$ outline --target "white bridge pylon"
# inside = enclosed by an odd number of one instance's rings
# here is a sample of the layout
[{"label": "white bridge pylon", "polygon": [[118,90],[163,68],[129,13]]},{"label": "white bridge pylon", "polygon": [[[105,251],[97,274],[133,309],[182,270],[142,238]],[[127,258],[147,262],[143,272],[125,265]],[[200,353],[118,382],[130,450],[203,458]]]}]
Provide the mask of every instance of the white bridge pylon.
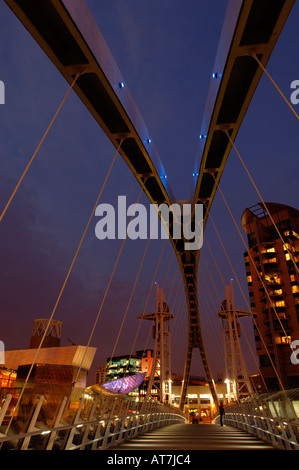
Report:
[{"label": "white bridge pylon", "polygon": [[160,288],[156,282],[156,308],[154,313],[145,314],[138,318],[149,320],[154,322],[153,329],[153,337],[155,342],[152,365],[147,388],[146,398],[148,398],[152,395],[152,391],[154,388],[154,395],[160,402],[171,404],[172,400],[171,361],[171,339],[169,322],[174,317],[172,313],[170,313],[168,305],[165,300],[162,288]]},{"label": "white bridge pylon", "polygon": [[218,312],[218,317],[222,319],[223,335],[223,342],[225,361],[225,369],[227,388],[228,402],[241,400],[239,399],[253,394],[253,389],[251,384],[242,352],[239,339],[240,335],[240,325],[238,320],[239,318],[251,315],[251,313],[241,310],[236,310],[234,304],[233,287],[232,280],[226,288],[225,299],[222,303],[222,308],[220,312]]}]

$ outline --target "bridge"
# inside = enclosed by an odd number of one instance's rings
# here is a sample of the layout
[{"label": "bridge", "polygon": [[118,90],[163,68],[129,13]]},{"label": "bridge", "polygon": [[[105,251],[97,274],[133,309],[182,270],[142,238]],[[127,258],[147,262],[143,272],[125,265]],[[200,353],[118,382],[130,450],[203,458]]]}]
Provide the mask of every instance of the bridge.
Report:
[{"label": "bridge", "polygon": [[[41,414],[46,401],[43,395],[38,396],[26,428],[17,433],[13,422],[19,414],[12,406],[12,395],[8,394],[3,402],[0,414],[0,423],[7,423],[10,431],[2,431],[0,438],[2,448],[62,450],[124,448],[126,444],[140,446],[137,436],[153,436],[161,427],[168,437],[167,443],[172,449],[181,432],[190,437],[190,445],[201,449],[205,444],[205,434],[211,432],[211,441],[217,442],[220,432],[228,447],[238,448],[240,441],[259,448],[299,449],[298,414],[292,398],[286,392],[281,395],[251,396],[243,402],[237,402],[226,408],[225,418],[226,426],[220,429],[216,414],[214,424],[186,424],[188,418],[185,413],[186,400],[194,349],[198,349],[209,388],[216,410],[220,403],[208,358],[201,326],[198,296],[198,274],[201,249],[186,249],[187,237],[175,238],[178,225],[183,233],[183,217],[173,213],[168,221],[159,213],[166,227],[180,271],[184,287],[188,316],[187,346],[179,407],[149,398],[138,401],[105,391],[85,390],[76,399],[76,406],[71,407],[66,397],[62,396],[60,406],[51,425]],[[171,206],[176,203],[181,206],[184,202],[177,200],[168,180],[164,166],[149,138],[150,134],[103,36],[84,0],[57,0],[36,2],[32,0],[4,0],[7,5],[45,53],[75,93],[114,146],[116,151],[124,160],[151,204]],[[200,144],[194,167],[194,185],[189,202],[191,206],[190,225],[195,226],[195,206],[200,203],[203,207],[203,231],[211,217],[210,213],[230,151],[236,150],[234,143],[251,101],[294,4],[293,0],[261,1],[247,0],[230,0],[228,4],[210,86],[200,134]],[[10,205],[39,149],[38,147],[1,216],[1,224],[5,223],[5,217]],[[84,239],[84,233],[49,320],[50,324]],[[17,407],[26,396],[21,391]],[[30,369],[25,385],[29,384]],[[232,427],[242,430],[232,432]],[[161,440],[161,430],[156,437]],[[99,199],[92,212],[93,217]],[[41,142],[47,137],[47,132]]]}]

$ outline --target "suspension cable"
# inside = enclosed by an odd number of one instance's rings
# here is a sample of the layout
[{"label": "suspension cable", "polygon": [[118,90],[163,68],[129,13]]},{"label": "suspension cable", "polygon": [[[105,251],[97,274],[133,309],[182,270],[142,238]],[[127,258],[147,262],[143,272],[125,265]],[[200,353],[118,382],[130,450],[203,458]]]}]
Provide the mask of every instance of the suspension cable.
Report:
[{"label": "suspension cable", "polygon": [[168,276],[170,268],[174,254],[174,251],[172,251],[172,252],[168,266],[168,268],[165,276],[164,279],[162,286],[162,289],[164,289]]},{"label": "suspension cable", "polygon": [[271,82],[284,100],[295,116],[299,121],[299,116],[291,105],[290,103],[280,89],[268,72],[264,66],[262,64],[258,58],[255,52],[252,52],[251,56],[255,59],[265,74],[267,75]]},{"label": "suspension cable", "polygon": [[93,208],[86,226],[83,233],[72,261],[62,286],[51,314],[48,320],[47,325],[36,352],[26,378],[22,389],[12,415],[6,431],[7,432],[12,422],[15,413],[19,405],[27,384],[34,365],[39,353],[52,320],[57,308],[67,283],[80,250],[93,217],[103,191],[106,185],[108,178],[110,174],[123,141],[121,141],[116,151],[113,159],[110,166],[105,179]]},{"label": "suspension cable", "polygon": [[298,278],[299,269],[293,257],[292,253],[288,248],[271,214],[256,185],[251,175],[235,145],[229,134],[227,130],[225,132],[229,139],[239,159],[247,174],[257,193],[264,207],[266,212],[267,212],[272,223],[278,235],[289,255],[292,261],[297,272],[297,276]]},{"label": "suspension cable", "polygon": [[[102,310],[104,304],[114,275],[116,269],[127,237],[128,230],[128,226],[127,225],[127,229],[117,256],[113,269],[111,273],[110,278],[105,291],[101,304],[96,317],[87,345],[85,348],[85,352],[84,354],[74,382],[73,385],[74,386],[78,378],[83,362],[85,356],[92,338],[95,329]],[[136,203],[135,208],[139,202],[141,196],[143,192],[144,188],[145,181],[144,181],[142,186]],[[132,214],[130,221],[130,223],[133,218]]]},{"label": "suspension cable", "polygon": [[[145,250],[137,273],[132,291],[125,311],[118,334],[118,335],[115,342],[113,350],[108,367],[111,364],[120,336],[129,309],[132,299],[139,277],[145,258],[151,239],[152,232],[151,231],[151,233],[147,242]],[[153,231],[155,227],[155,223],[153,227],[152,226],[152,230]],[[155,219],[156,223],[157,219]]]},{"label": "suspension cable", "polygon": [[46,137],[50,130],[68,96],[70,92],[73,88],[77,80],[84,72],[84,71],[76,74],[76,75],[68,90],[60,104],[49,125],[38,145],[36,149],[28,163],[25,169],[9,199],[0,216],[0,224],[2,220],[9,207],[19,188],[23,180],[35,158]]},{"label": "suspension cable", "polygon": [[[201,301],[201,308],[199,304],[199,308],[205,313],[206,326],[211,334],[211,338],[213,338],[215,345],[214,353],[219,348],[219,357],[222,357],[222,348],[219,342],[219,328],[216,324],[214,317],[211,312],[211,308],[207,299],[205,290],[202,286],[201,280],[198,280],[199,287],[201,287],[200,292],[198,296]],[[217,314],[217,310],[212,298],[210,291],[208,289],[209,297],[213,304],[214,308]],[[205,280],[202,271],[201,270],[201,274],[205,282]]]},{"label": "suspension cable", "polygon": [[[226,288],[226,285],[220,270],[217,262],[214,256],[210,246],[204,234],[205,245],[206,244],[207,245],[215,265],[222,282],[225,291]],[[250,343],[245,330],[243,327],[243,326],[240,322],[241,328],[242,330],[246,340],[247,344],[252,355],[252,357],[258,369],[259,369],[259,365],[256,356],[253,351]],[[254,386],[255,389],[255,384],[253,384]]]},{"label": "suspension cable", "polygon": [[[165,245],[167,240],[165,238],[162,248],[158,261],[154,274],[148,294],[143,310],[143,314],[145,312],[151,293],[153,286],[154,285],[157,273],[161,260],[164,251]],[[129,359],[124,375],[125,376],[127,372],[131,358],[132,357],[140,330],[142,322],[143,319],[141,314],[138,326],[132,346]],[[145,347],[143,351],[144,355],[147,348]]]},{"label": "suspension cable", "polygon": [[221,195],[229,212],[232,219],[237,229],[239,235],[242,241],[254,268],[265,291],[265,293],[271,306],[275,313],[278,321],[280,325],[285,336],[287,336],[285,329],[281,321],[270,296],[267,289],[265,284],[259,272],[249,251],[243,236],[242,235],[239,228],[226,200],[220,187],[214,175],[213,176],[214,180]]},{"label": "suspension cable", "polygon": [[[164,289],[167,277],[168,277],[168,275],[172,261],[173,255],[174,255],[174,251],[172,251],[172,252],[168,266],[168,268],[165,276],[164,277],[163,285],[162,289]],[[147,344],[148,346],[151,331],[152,327],[149,327],[149,330],[147,339],[145,345],[144,352],[147,348]],[[145,309],[144,310],[145,312]]]},{"label": "suspension cable", "polygon": [[[201,268],[199,264],[199,270],[206,286],[206,289],[209,295],[209,297],[214,307],[216,314],[218,313],[218,310],[213,299],[212,295],[205,277]],[[201,259],[203,259],[205,265],[217,296],[218,298],[219,303],[221,306],[221,300],[212,277],[209,269],[205,260],[202,251],[201,254]],[[214,329],[212,329],[212,330],[217,341],[216,341],[218,344],[219,340],[219,333],[220,335],[219,328],[215,321],[214,316],[211,315],[207,317],[210,319],[211,318],[214,325]],[[205,291],[202,287],[201,291],[205,299],[205,301],[208,307],[208,303],[206,297]],[[215,334],[216,330],[218,333],[218,335]]]},{"label": "suspension cable", "polygon": [[[235,279],[236,279],[240,290],[247,306],[248,310],[250,313],[252,317],[253,322],[258,332],[268,356],[271,364],[280,384],[282,389],[284,390],[284,388],[278,373],[272,359],[260,330],[249,305],[248,301],[242,288],[238,277],[234,269],[230,259],[224,246],[218,231],[215,225],[212,217],[210,213],[209,212],[209,217],[211,221],[216,233],[221,245],[226,257],[234,275]],[[264,380],[262,374],[261,375],[263,380]]]}]

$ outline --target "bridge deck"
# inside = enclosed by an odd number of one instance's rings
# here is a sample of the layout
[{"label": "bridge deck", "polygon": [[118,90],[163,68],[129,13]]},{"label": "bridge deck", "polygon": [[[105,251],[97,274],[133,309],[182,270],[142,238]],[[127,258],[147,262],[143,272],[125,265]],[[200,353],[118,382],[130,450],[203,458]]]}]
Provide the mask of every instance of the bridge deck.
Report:
[{"label": "bridge deck", "polygon": [[221,426],[214,424],[177,424],[164,427],[141,436],[124,443],[114,450],[195,450],[273,450],[273,447],[243,431],[229,426]]}]

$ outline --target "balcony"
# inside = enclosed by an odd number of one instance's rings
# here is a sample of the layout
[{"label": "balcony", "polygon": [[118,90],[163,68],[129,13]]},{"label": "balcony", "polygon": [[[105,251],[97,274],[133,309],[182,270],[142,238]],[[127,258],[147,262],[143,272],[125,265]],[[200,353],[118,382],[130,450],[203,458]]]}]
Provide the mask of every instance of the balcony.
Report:
[{"label": "balcony", "polygon": [[[275,290],[282,287],[285,284],[280,280],[281,279],[277,277],[276,280],[274,277],[272,281],[268,280],[265,280],[264,282],[265,286]],[[264,286],[261,284],[259,287],[260,292],[261,291],[264,290]]]},{"label": "balcony", "polygon": [[275,308],[275,310],[277,313],[281,313],[284,312],[287,307],[287,304],[284,302],[286,301],[276,301],[278,302],[273,302],[273,305],[270,305],[266,304],[263,308],[263,313],[267,312],[269,309],[270,307],[273,312]]},{"label": "balcony", "polygon": [[262,261],[263,265],[275,266],[279,264],[279,262],[276,257],[271,256],[270,258],[265,258],[263,257]]}]

